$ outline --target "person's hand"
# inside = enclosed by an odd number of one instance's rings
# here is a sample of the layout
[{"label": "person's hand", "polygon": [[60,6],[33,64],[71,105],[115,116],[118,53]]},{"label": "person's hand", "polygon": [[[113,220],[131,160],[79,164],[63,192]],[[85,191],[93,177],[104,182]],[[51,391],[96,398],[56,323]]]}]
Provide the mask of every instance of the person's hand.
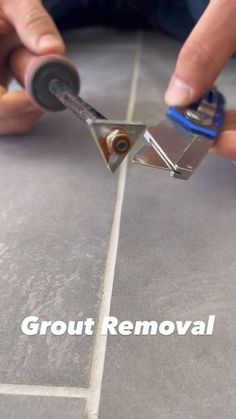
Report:
[{"label": "person's hand", "polygon": [[5,134],[23,133],[29,131],[39,119],[42,113],[31,100],[26,91],[7,92],[7,86],[11,78],[7,64],[9,55],[16,46],[23,44],[27,49],[36,54],[41,55],[48,53],[54,53],[63,54],[64,50],[64,44],[51,18],[41,4],[40,0],[0,0],[0,135]]},{"label": "person's hand", "polygon": [[[215,80],[226,63],[236,50],[236,1],[232,0],[212,0],[204,13],[180,51],[175,70],[165,95],[165,102],[170,106],[187,105],[197,100],[213,85]],[[215,146],[215,151],[236,160],[236,111],[229,111],[226,116],[225,126],[221,136]]]}]

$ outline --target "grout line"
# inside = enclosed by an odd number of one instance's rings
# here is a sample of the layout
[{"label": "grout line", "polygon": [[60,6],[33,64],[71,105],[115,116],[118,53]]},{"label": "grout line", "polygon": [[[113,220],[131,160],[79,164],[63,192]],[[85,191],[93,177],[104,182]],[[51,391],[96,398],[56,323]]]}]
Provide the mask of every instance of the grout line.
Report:
[{"label": "grout line", "polygon": [[[85,415],[86,419],[97,419],[98,417],[102,383],[107,345],[107,336],[101,336],[101,331],[103,320],[105,316],[109,316],[111,303],[116,264],[121,220],[125,189],[127,171],[128,159],[126,159],[121,166],[119,173],[118,186],[113,219],[104,275],[103,291],[102,295],[103,295],[100,307],[96,337],[95,341],[91,371],[90,385],[85,408]],[[137,38],[132,78],[126,117],[126,121],[132,121],[137,94],[138,80],[140,68],[140,64],[142,43],[142,35],[140,32],[137,36]]]},{"label": "grout line", "polygon": [[77,398],[86,398],[89,390],[86,388],[70,387],[38,385],[10,384],[0,383],[0,394],[9,395],[45,396]]},{"label": "grout line", "polygon": [[130,122],[132,121],[137,97],[137,92],[139,75],[140,71],[141,54],[142,46],[142,33],[138,33],[137,40],[136,52],[134,62],[134,66],[131,85],[130,90],[128,105],[126,115],[126,119],[129,123]]}]

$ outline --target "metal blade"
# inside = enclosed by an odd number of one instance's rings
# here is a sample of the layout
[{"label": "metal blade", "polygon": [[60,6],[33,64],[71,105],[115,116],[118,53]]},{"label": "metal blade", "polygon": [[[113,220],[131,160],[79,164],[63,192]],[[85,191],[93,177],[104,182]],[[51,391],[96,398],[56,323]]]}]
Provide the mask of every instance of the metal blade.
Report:
[{"label": "metal blade", "polygon": [[164,170],[168,170],[168,171],[172,170],[171,166],[167,164],[167,163],[154,149],[152,145],[148,144],[147,144],[141,148],[135,155],[132,160],[133,163],[135,163],[152,167],[157,168]]},{"label": "metal blade", "polygon": [[144,135],[146,139],[151,145],[145,147],[136,154],[133,159],[134,163],[165,169],[170,171],[173,176],[183,179],[188,179],[192,174],[212,145],[213,144],[213,140],[207,138],[190,132],[172,120],[167,117],[158,126],[146,130]]}]

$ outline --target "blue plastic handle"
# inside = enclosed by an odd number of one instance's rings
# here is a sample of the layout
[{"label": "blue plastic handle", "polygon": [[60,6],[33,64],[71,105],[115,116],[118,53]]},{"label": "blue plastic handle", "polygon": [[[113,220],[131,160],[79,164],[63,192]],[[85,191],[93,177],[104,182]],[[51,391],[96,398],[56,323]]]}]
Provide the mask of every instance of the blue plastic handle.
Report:
[{"label": "blue plastic handle", "polygon": [[[170,107],[167,112],[167,116],[174,120],[186,129],[196,134],[204,136],[211,139],[216,139],[219,135],[224,123],[225,111],[225,98],[221,93],[214,89],[214,95],[215,93],[214,99],[216,102],[216,109],[215,114],[212,119],[212,124],[210,128],[197,123],[187,118],[184,114],[184,112],[181,112],[181,108]],[[197,102],[190,106],[189,109],[195,109],[195,111],[203,98],[206,101],[211,105],[212,95],[212,91],[209,91],[204,97]]]}]

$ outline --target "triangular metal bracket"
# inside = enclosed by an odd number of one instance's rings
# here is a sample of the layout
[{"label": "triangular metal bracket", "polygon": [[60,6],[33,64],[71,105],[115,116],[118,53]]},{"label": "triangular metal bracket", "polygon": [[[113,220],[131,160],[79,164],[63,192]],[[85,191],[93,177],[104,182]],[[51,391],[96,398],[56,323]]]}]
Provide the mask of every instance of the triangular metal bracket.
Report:
[{"label": "triangular metal bracket", "polygon": [[[99,149],[102,156],[111,172],[115,172],[115,171],[124,159],[128,154],[130,150],[144,131],[146,127],[143,123],[139,122],[132,122],[112,120],[100,119],[92,119],[88,121],[88,125],[95,141]],[[114,148],[112,142],[114,138],[114,135],[119,135],[121,138],[123,134],[127,143],[123,151],[121,150],[117,152]]]}]

